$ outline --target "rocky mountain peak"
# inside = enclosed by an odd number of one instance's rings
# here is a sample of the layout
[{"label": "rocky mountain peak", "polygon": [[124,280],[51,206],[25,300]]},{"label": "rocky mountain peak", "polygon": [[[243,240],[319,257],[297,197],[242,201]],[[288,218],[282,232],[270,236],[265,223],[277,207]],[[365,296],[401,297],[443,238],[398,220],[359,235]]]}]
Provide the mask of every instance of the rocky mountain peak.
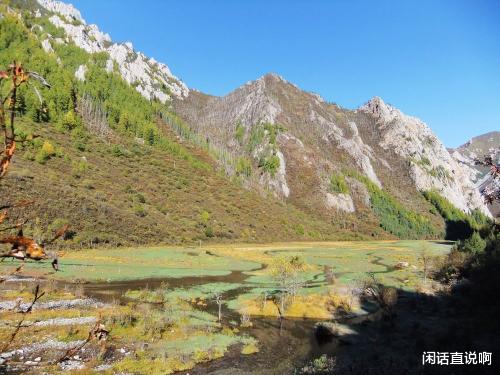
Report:
[{"label": "rocky mountain peak", "polygon": [[72,4],[67,4],[59,1],[49,0],[38,0],[38,3],[47,10],[52,12],[57,13],[69,19],[72,19],[80,22],[86,25],[86,23],[81,14],[79,10],[75,8]]},{"label": "rocky mountain peak", "polygon": [[[149,100],[156,99],[163,103],[174,97],[181,100],[188,96],[189,90],[183,82],[172,74],[168,66],[144,55],[143,53],[134,50],[131,42],[120,43],[113,43],[109,34],[101,32],[97,26],[92,24],[88,25],[83,18],[78,10],[69,4],[53,0],[37,0],[45,12],[49,12],[49,21],[57,27],[62,28],[66,35],[66,40],[61,40],[48,35],[47,39],[43,40],[42,44],[47,52],[53,52],[52,43],[65,43],[72,42],[89,53],[107,52],[109,56],[107,71],[112,72],[116,63],[120,74],[129,84],[134,85],[139,93]],[[84,80],[86,67],[82,66],[76,70],[75,75],[78,79]],[[35,16],[40,17],[40,11]]]},{"label": "rocky mountain peak", "polygon": [[407,115],[392,106],[387,104],[380,97],[375,97],[359,108],[359,110],[372,115],[377,121],[380,140],[379,145],[386,150],[392,150],[409,163],[410,173],[417,189],[421,191],[434,190],[438,191],[457,207],[466,212],[479,208],[485,214],[489,214],[472,182],[475,172],[471,169],[464,165],[459,165],[433,131],[420,119]]},{"label": "rocky mountain peak", "polygon": [[258,79],[256,80],[259,81],[278,82],[288,83],[284,78],[276,73],[270,72],[262,76]]},{"label": "rocky mountain peak", "polygon": [[384,102],[382,98],[375,96],[366,103],[359,108],[359,110],[369,113],[384,123],[388,123],[396,118],[401,115],[401,112],[392,106]]}]

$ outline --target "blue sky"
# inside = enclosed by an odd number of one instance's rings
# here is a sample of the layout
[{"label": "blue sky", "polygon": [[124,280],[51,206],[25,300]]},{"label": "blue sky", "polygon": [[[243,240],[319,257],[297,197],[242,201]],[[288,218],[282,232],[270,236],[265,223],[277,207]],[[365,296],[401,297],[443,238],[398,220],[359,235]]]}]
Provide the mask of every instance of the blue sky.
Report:
[{"label": "blue sky", "polygon": [[473,136],[500,129],[500,0],[464,0],[375,1],[213,0],[138,1],[124,0],[69,0],[79,9],[88,23],[96,23],[116,41],[131,41],[136,49],[167,64],[175,74],[192,87],[213,95],[224,95],[249,80],[253,80],[268,72],[276,72],[305,90],[317,92],[327,100],[348,108],[355,108],[377,95],[406,113],[422,118],[449,147],[458,146]]}]

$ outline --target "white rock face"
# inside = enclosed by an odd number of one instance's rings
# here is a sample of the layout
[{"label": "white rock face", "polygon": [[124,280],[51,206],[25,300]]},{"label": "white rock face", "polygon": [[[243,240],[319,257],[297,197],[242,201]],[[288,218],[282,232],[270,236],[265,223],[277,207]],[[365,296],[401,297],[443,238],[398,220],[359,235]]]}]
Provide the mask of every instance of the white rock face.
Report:
[{"label": "white rock face", "polygon": [[354,204],[352,198],[349,194],[336,194],[326,193],[326,204],[328,208],[335,208],[335,209],[350,213],[355,212]]},{"label": "white rock face", "polygon": [[349,139],[344,133],[343,130],[334,123],[326,119],[311,109],[309,117],[310,120],[320,125],[325,131],[323,138],[326,141],[333,142],[340,148],[346,151],[354,160],[368,178],[379,187],[383,187],[375,172],[370,159],[374,159],[373,151],[369,145],[365,144],[359,134],[357,126],[354,122],[350,122],[349,125],[352,135]]},{"label": "white rock face", "polygon": [[466,212],[477,209],[488,215],[490,215],[471,179],[471,171],[456,162],[442,143],[427,125],[418,119],[404,114],[397,109],[383,102],[382,98],[376,97],[358,109],[373,115],[377,120],[377,124],[381,139],[380,144],[382,148],[393,151],[407,160],[410,166],[410,174],[417,189],[421,191],[436,190],[458,208]]},{"label": "white rock face", "polygon": [[75,73],[75,77],[79,80],[81,81],[85,81],[85,76],[87,69],[88,68],[84,65],[80,65],[76,71]]},{"label": "white rock face", "polygon": [[361,182],[354,178],[347,177],[346,179],[351,189],[351,194],[354,196],[358,197],[358,198],[365,207],[370,207],[370,196],[368,191],[364,183]]},{"label": "white rock face", "polygon": [[87,67],[84,65],[80,65],[76,71],[75,74],[76,79],[80,80],[81,81],[85,81],[85,73],[87,73]]},{"label": "white rock face", "polygon": [[[244,86],[236,90],[232,93],[222,99],[222,105],[230,111],[230,116],[236,121],[240,121],[242,124],[251,126],[258,123],[263,122],[275,123],[277,117],[282,111],[280,106],[277,101],[269,97],[266,93],[266,82],[264,76],[257,80],[249,82]],[[230,110],[231,105],[236,108],[236,112]],[[277,79],[283,80],[280,76],[272,75]]]},{"label": "white rock face", "polygon": [[68,18],[73,18],[71,19],[77,20],[83,23],[85,22],[81,15],[79,11],[70,4],[67,4],[59,1],[49,0],[38,0],[38,3],[48,10],[55,13],[59,13],[64,16]]},{"label": "white rock face", "polygon": [[42,48],[43,48],[45,52],[49,53],[54,52],[54,51],[50,42],[48,39],[44,39],[46,40],[43,40],[41,44],[42,44]]},{"label": "white rock face", "polygon": [[69,4],[52,0],[38,0],[39,4],[49,11],[56,13],[48,19],[55,25],[65,30],[67,38],[81,48],[90,53],[106,52],[111,56],[106,65],[107,72],[113,71],[113,61],[117,63],[121,76],[130,84],[136,85],[136,90],[149,100],[156,99],[163,103],[171,99],[171,95],[181,100],[189,95],[189,90],[185,84],[172,74],[167,66],[147,57],[142,53],[134,51],[132,43],[128,42],[121,44],[113,43],[109,35],[100,31],[96,25],[88,25],[82,17],[79,11]]},{"label": "white rock face", "polygon": [[280,161],[279,167],[274,177],[272,177],[269,175],[263,175],[261,178],[261,182],[263,185],[267,184],[273,191],[282,196],[286,198],[290,195],[290,190],[286,180],[286,164],[284,156],[281,151],[277,151],[276,154]]}]

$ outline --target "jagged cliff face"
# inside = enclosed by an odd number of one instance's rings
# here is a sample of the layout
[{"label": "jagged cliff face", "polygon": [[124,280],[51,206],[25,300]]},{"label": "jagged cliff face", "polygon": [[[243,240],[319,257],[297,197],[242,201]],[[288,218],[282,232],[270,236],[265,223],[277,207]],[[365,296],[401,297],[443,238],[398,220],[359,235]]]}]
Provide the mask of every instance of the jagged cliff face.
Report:
[{"label": "jagged cliff face", "polygon": [[[260,184],[268,187],[276,194],[313,210],[355,212],[369,205],[366,190],[353,179],[348,179],[350,194],[330,192],[328,176],[334,173],[353,169],[366,176],[377,186],[386,189],[406,203],[415,203],[415,195],[418,191],[437,190],[459,208],[467,212],[476,209],[487,212],[479,194],[471,181],[474,171],[456,161],[428,126],[420,120],[406,115],[375,97],[355,111],[349,111],[328,103],[316,94],[306,93],[277,75],[271,74],[246,84],[224,97],[210,97],[194,91],[183,101],[174,101],[174,108],[197,131],[212,141],[227,148],[236,156],[246,155],[254,160]],[[259,151],[249,155],[246,146],[261,123],[280,124],[281,129],[276,139],[275,153],[279,159],[279,169],[273,175],[258,167]],[[237,142],[239,126],[244,129],[244,136]],[[266,148],[265,139],[260,148]]]},{"label": "jagged cliff face", "polygon": [[[476,165],[475,160],[484,158],[484,157],[489,155],[496,158],[497,163],[500,163],[500,131],[494,131],[473,138],[464,144],[455,149],[450,149],[449,151],[457,163],[461,165],[463,169],[470,171],[470,179],[475,185],[478,190],[482,190],[485,186],[490,184],[491,180],[488,169],[480,165]],[[488,208],[492,214],[497,218],[500,214],[500,203],[496,202],[492,205],[488,205]]]},{"label": "jagged cliff face", "polygon": [[[314,210],[339,210],[349,212],[356,211],[352,195],[346,194],[332,194],[328,187],[330,174],[347,166],[361,170],[377,185],[382,186],[372,164],[378,160],[371,147],[362,141],[355,122],[346,121],[344,112],[337,107],[326,103],[317,95],[304,92],[278,75],[270,74],[255,81],[249,82],[223,98],[207,96],[197,92],[192,92],[185,101],[174,101],[174,107],[178,113],[182,115],[194,129],[217,144],[227,148],[236,157],[245,155],[253,161],[259,185],[268,188],[277,195]],[[276,138],[273,150],[269,151],[269,140],[264,136],[260,143],[250,150],[248,145],[252,143],[262,124],[276,125]],[[262,158],[273,156],[269,154],[274,154],[279,161],[279,166],[273,174],[257,166]],[[360,193],[358,204],[366,205],[367,201]],[[238,128],[244,132],[238,142]],[[272,130],[266,129],[263,133],[267,134]]]},{"label": "jagged cliff face", "polygon": [[[47,39],[42,41],[42,45],[46,52],[52,52],[52,43],[63,43],[72,42],[89,53],[108,52],[109,58],[105,68],[109,71],[113,71],[116,66],[124,80],[135,86],[137,91],[149,100],[156,99],[163,103],[173,98],[181,99],[188,95],[189,91],[186,85],[171,73],[169,68],[164,64],[147,57],[143,53],[134,51],[132,43],[113,43],[109,35],[100,31],[96,25],[88,25],[82,17],[79,11],[71,5],[52,0],[37,0],[42,9],[37,12],[38,17],[47,12],[51,13],[49,19],[52,24],[63,29],[66,34],[66,39],[53,38],[49,35]],[[83,64],[76,70],[75,75],[79,80],[84,80],[86,68]]]},{"label": "jagged cliff face", "polygon": [[500,152],[498,152],[500,145],[500,131],[494,131],[473,138],[464,144],[455,149],[450,149],[449,152],[457,162],[470,168],[474,171],[472,179],[476,184],[482,180],[487,173],[487,169],[484,168],[475,164],[475,159],[479,158],[480,159],[488,155],[496,156],[497,159],[500,163]]},{"label": "jagged cliff face", "polygon": [[465,165],[458,163],[428,126],[419,119],[407,115],[387,104],[381,99],[376,97],[358,109],[370,114],[374,117],[380,136],[379,145],[385,150],[391,150],[404,159],[409,163],[410,173],[417,189],[421,191],[434,190],[438,191],[457,207],[466,212],[477,208],[486,213],[482,200],[472,181],[475,171]]}]

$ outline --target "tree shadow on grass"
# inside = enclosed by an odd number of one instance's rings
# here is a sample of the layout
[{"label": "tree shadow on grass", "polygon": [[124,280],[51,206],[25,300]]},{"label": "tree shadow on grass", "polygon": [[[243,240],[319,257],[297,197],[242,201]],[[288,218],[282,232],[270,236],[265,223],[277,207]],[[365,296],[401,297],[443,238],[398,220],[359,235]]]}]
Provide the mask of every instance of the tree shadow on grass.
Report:
[{"label": "tree shadow on grass", "polygon": [[445,239],[454,241],[455,240],[462,240],[470,237],[473,233],[473,229],[470,224],[466,221],[462,220],[445,220]]},{"label": "tree shadow on grass", "polygon": [[[316,374],[369,374],[374,375],[391,374],[498,374],[500,347],[500,304],[498,300],[500,288],[500,275],[491,268],[475,278],[475,283],[463,283],[456,286],[450,294],[430,295],[399,290],[399,298],[392,317],[384,317],[380,320],[346,325],[352,333],[331,339],[338,341],[338,348],[334,354],[336,362],[334,370]],[[481,364],[451,365],[450,353],[463,353],[471,351],[492,353],[491,365]],[[422,356],[424,352],[447,352],[449,360],[449,365],[422,365]],[[492,282],[498,282],[492,287]]]}]

